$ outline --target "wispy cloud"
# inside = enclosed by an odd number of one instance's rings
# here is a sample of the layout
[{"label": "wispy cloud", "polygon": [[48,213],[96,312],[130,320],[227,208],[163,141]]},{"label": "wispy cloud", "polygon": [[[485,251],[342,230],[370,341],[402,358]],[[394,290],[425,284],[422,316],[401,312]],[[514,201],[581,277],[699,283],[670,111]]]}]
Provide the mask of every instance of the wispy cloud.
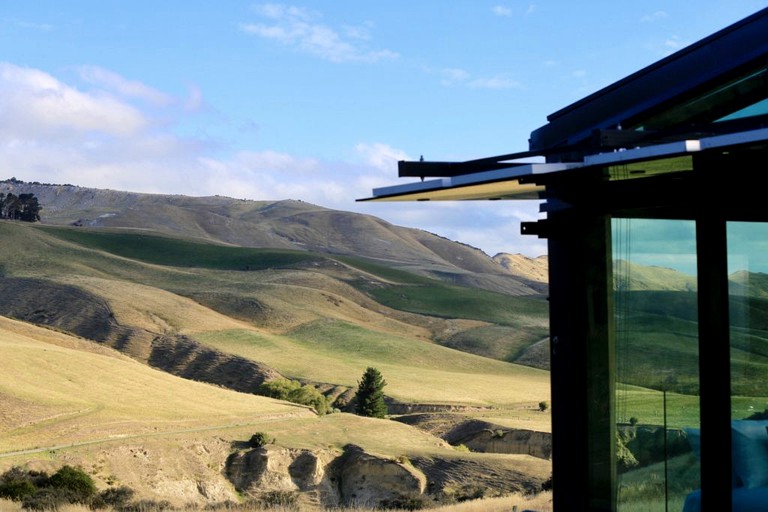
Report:
[{"label": "wispy cloud", "polygon": [[443,86],[450,87],[466,87],[476,89],[494,89],[498,90],[503,89],[522,88],[522,83],[517,80],[505,75],[501,75],[485,77],[476,77],[464,69],[458,68],[445,68],[439,71],[441,78],[440,82]]},{"label": "wispy cloud", "polygon": [[673,35],[665,40],[663,45],[667,52],[674,52],[688,45],[688,43],[682,41],[680,37]]},{"label": "wispy cloud", "polygon": [[509,89],[522,87],[522,84],[518,81],[508,77],[500,76],[474,79],[468,82],[468,86],[472,88],[483,89]]},{"label": "wispy cloud", "polygon": [[659,10],[649,14],[645,15],[641,17],[640,21],[644,23],[648,23],[667,18],[669,14],[665,11]]},{"label": "wispy cloud", "polygon": [[397,162],[401,160],[407,160],[411,158],[403,151],[392,147],[383,143],[374,143],[370,144],[364,143],[358,143],[356,147],[357,152],[364,157],[364,161],[368,163],[373,168],[381,171],[389,177],[393,175],[397,168]]},{"label": "wispy cloud", "polygon": [[266,4],[257,6],[256,13],[265,20],[261,22],[240,24],[240,30],[248,34],[274,41],[332,62],[372,62],[398,58],[398,53],[387,49],[374,50],[368,47],[367,42],[370,38],[370,27],[366,25],[355,26],[345,25],[337,29],[322,23],[320,14],[305,8],[278,4]]},{"label": "wispy cloud", "polygon": [[[514,11],[511,7],[504,5],[496,5],[491,8],[491,11],[494,15],[502,17],[511,17],[514,15]],[[530,15],[534,13],[537,8],[536,4],[529,4],[523,13],[525,16]]]},{"label": "wispy cloud", "polygon": [[3,114],[0,119],[0,131],[10,131],[40,136],[42,132],[48,133],[58,131],[65,133],[97,131],[108,135],[125,135],[140,131],[148,122],[139,110],[108,95],[98,95],[86,94],[59,81],[49,74],[39,70],[18,66],[8,63],[0,63],[0,110]]},{"label": "wispy cloud", "polygon": [[[330,161],[268,149],[226,152],[209,141],[174,133],[174,124],[184,123],[186,110],[179,108],[160,109],[147,102],[130,103],[132,97],[110,96],[99,88],[79,89],[41,70],[0,62],[0,159],[5,170],[18,179],[140,192],[201,196],[213,194],[255,200],[300,199],[323,207],[375,215],[402,226],[416,227],[495,252],[523,252],[533,256],[546,253],[546,246],[537,247],[519,234],[519,220],[537,216],[537,205],[521,206],[520,210],[485,208],[476,202],[424,205],[420,203],[359,203],[354,200],[369,196],[372,189],[393,184],[398,160],[413,160],[404,151],[382,141],[350,142],[350,158],[342,161]],[[202,96],[201,90],[192,90],[187,98],[196,104]],[[184,99],[168,96],[174,105],[184,105]],[[110,70],[102,70],[99,76],[114,77]],[[135,91],[146,91],[134,83]]]},{"label": "wispy cloud", "polygon": [[156,105],[163,106],[171,104],[173,101],[172,97],[146,85],[138,81],[127,79],[115,72],[96,66],[81,66],[79,69],[80,76],[85,82],[96,85],[117,93],[121,96],[140,99]]},{"label": "wispy cloud", "polygon": [[445,86],[452,86],[462,84],[469,80],[470,74],[465,70],[458,68],[443,68],[439,73],[441,76],[441,84]]},{"label": "wispy cloud", "polygon": [[511,17],[513,13],[512,9],[506,6],[501,5],[497,5],[493,7],[492,6],[492,11],[495,15],[503,17]]},{"label": "wispy cloud", "polygon": [[18,21],[14,23],[17,26],[24,29],[30,29],[45,32],[49,32],[55,29],[53,24],[47,23],[32,22],[22,21]]},{"label": "wispy cloud", "polygon": [[678,35],[672,35],[660,40],[656,40],[646,46],[652,52],[663,57],[674,53],[690,44],[689,42],[685,41]]}]

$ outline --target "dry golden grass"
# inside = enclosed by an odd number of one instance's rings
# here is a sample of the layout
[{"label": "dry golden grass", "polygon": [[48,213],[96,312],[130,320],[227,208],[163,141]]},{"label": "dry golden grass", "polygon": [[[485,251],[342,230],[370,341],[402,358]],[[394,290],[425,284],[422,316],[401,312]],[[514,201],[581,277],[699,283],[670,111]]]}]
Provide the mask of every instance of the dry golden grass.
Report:
[{"label": "dry golden grass", "polygon": [[313,413],[304,408],[252,395],[233,392],[222,388],[175,377],[133,361],[115,352],[76,338],[0,317],[0,359],[4,363],[0,376],[0,453],[93,441],[112,437],[253,422],[256,417],[314,417]]},{"label": "dry golden grass", "polygon": [[[432,512],[521,512],[525,510],[532,510],[538,512],[553,512],[551,492],[545,492],[540,494],[528,496],[516,494],[504,497],[469,501],[458,504],[441,506],[427,509]],[[304,512],[293,508],[284,508],[276,507],[264,508],[253,505],[245,505],[232,512]],[[23,512],[19,503],[6,500],[0,500],[0,512]],[[91,512],[91,509],[83,505],[64,505],[58,509],[58,512]],[[371,509],[353,508],[313,510],[313,512],[371,512]],[[200,509],[192,508],[182,508],[179,512],[194,512]],[[398,512],[397,510],[388,509],[392,512]],[[103,512],[112,512],[107,509]],[[152,512],[150,509],[145,512]]]},{"label": "dry golden grass", "polygon": [[[464,353],[420,340],[411,340],[374,333],[363,333],[356,351],[331,339],[324,345],[298,341],[289,337],[269,335],[247,329],[237,331],[211,332],[197,335],[198,339],[223,351],[262,361],[287,375],[300,376],[321,382],[332,382],[354,387],[367,366],[374,365],[381,371],[387,382],[386,393],[404,402],[486,407],[519,408],[535,408],[539,401],[548,401],[550,385],[548,372],[510,364]],[[371,353],[369,347],[385,347],[385,353]]]},{"label": "dry golden grass", "polygon": [[[426,341],[430,333],[450,325],[450,321],[424,318],[369,305],[370,299],[343,283],[321,275],[308,276],[294,271],[264,273],[168,268],[118,258],[48,237],[34,229],[15,229],[18,243],[29,248],[30,258],[20,261],[0,246],[0,261],[8,261],[8,275],[46,278],[80,287],[106,300],[120,324],[166,334],[188,334],[223,351],[264,362],[289,376],[354,386],[367,365],[377,365],[388,381],[386,393],[406,402],[488,407],[471,413],[510,427],[549,430],[549,415],[535,411],[539,401],[549,399],[549,373],[459,352]],[[65,463],[85,467],[102,487],[112,482],[160,482],[178,496],[192,496],[189,482],[220,480],[222,466],[234,443],[246,440],[256,431],[269,432],[283,447],[337,450],[351,442],[383,457],[430,456],[473,458],[485,463],[514,464],[518,470],[546,478],[551,471],[551,463],[529,457],[457,452],[437,438],[402,423],[337,414],[319,418],[305,408],[182,379],[152,369],[95,343],[0,317],[0,456],[0,472],[15,464],[27,464],[50,472]],[[181,295],[198,291],[225,292],[233,287],[279,313],[271,330],[229,318]],[[289,330],[306,322],[308,326],[303,333]],[[151,495],[154,489],[147,487],[141,493]]]}]

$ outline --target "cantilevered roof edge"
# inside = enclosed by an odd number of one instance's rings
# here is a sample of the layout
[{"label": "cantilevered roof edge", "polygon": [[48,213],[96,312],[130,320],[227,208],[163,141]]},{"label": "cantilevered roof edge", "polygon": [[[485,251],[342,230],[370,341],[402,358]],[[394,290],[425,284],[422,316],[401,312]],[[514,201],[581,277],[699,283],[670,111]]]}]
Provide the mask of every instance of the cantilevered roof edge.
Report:
[{"label": "cantilevered roof edge", "polygon": [[595,130],[616,128],[628,119],[682,95],[695,91],[701,86],[718,77],[731,75],[751,63],[765,59],[768,54],[768,7],[672,54],[548,116],[549,123],[533,131],[529,142],[531,151],[550,150],[559,146],[576,144],[590,136]]}]

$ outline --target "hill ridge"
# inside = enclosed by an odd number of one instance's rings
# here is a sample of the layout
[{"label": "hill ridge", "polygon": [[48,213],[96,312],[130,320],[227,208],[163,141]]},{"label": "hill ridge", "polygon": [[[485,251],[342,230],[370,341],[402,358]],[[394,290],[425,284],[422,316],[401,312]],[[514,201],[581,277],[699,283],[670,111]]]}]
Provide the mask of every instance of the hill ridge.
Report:
[{"label": "hill ridge", "polygon": [[142,229],[168,235],[238,246],[297,250],[359,257],[459,285],[481,288],[521,296],[546,294],[546,283],[537,276],[528,276],[523,268],[512,271],[479,249],[420,229],[398,226],[371,215],[335,210],[294,199],[258,201],[217,196],[196,197],[183,195],[151,194],[63,185],[20,182],[12,179],[0,182],[0,192],[33,193],[42,205],[41,222],[48,225],[119,229]]}]

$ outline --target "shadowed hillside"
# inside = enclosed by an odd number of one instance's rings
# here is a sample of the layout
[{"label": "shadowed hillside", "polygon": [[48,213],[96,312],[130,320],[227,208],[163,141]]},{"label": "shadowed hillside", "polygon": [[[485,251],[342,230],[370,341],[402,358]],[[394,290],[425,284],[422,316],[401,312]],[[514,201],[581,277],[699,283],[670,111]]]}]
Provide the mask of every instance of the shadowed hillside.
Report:
[{"label": "shadowed hillside", "polygon": [[87,188],[70,185],[51,185],[6,181],[0,183],[0,192],[33,193],[42,205],[41,223],[53,225],[73,225],[95,228],[132,228],[180,237],[247,247],[286,249],[352,256],[374,260],[386,265],[441,279],[456,285],[477,287],[517,295],[537,295],[545,293],[546,285],[537,277],[529,278],[521,272],[511,272],[478,249],[421,230],[397,226],[372,216],[328,209],[297,200],[267,201],[249,201],[218,196],[208,197],[194,197],[175,195],[144,194]]},{"label": "shadowed hillside", "polygon": [[[527,297],[453,284],[369,259],[304,250],[245,247],[145,230],[0,222],[0,316],[14,318],[0,334],[0,356],[10,367],[1,380],[0,411],[6,432],[0,437],[0,471],[18,463],[50,472],[65,462],[87,468],[102,487],[126,483],[148,498],[208,504],[247,493],[271,492],[272,479],[306,480],[310,475],[295,474],[306,460],[318,460],[324,469],[323,483],[359,478],[372,498],[388,486],[387,471],[412,473],[416,482],[431,482],[428,500],[474,496],[481,488],[486,495],[539,489],[549,474],[549,459],[527,455],[527,445],[512,453],[463,453],[438,437],[399,422],[362,418],[342,412],[317,417],[307,409],[265,399],[252,400],[252,411],[222,417],[238,393],[251,398],[260,383],[283,376],[317,388],[344,411],[363,369],[374,364],[387,379],[386,395],[393,414],[407,410],[448,410],[494,418],[487,423],[549,431],[549,416],[535,407],[549,396],[548,372],[450,348],[452,340],[472,338],[471,332],[496,328],[486,341],[509,339],[515,344],[500,352],[502,359],[546,335],[547,303],[537,295]],[[263,451],[246,450],[248,437],[257,429],[276,437],[279,444]],[[283,464],[290,474],[261,476],[249,463],[275,456],[266,466]],[[302,498],[334,504],[351,500],[348,491],[318,495],[309,490]],[[177,390],[184,382],[213,383],[220,394]],[[122,364],[106,364],[78,352],[106,354]],[[68,345],[70,351],[49,350],[51,340]],[[384,468],[383,473],[366,473],[369,464]],[[195,400],[195,407],[185,410],[184,401]]]}]

